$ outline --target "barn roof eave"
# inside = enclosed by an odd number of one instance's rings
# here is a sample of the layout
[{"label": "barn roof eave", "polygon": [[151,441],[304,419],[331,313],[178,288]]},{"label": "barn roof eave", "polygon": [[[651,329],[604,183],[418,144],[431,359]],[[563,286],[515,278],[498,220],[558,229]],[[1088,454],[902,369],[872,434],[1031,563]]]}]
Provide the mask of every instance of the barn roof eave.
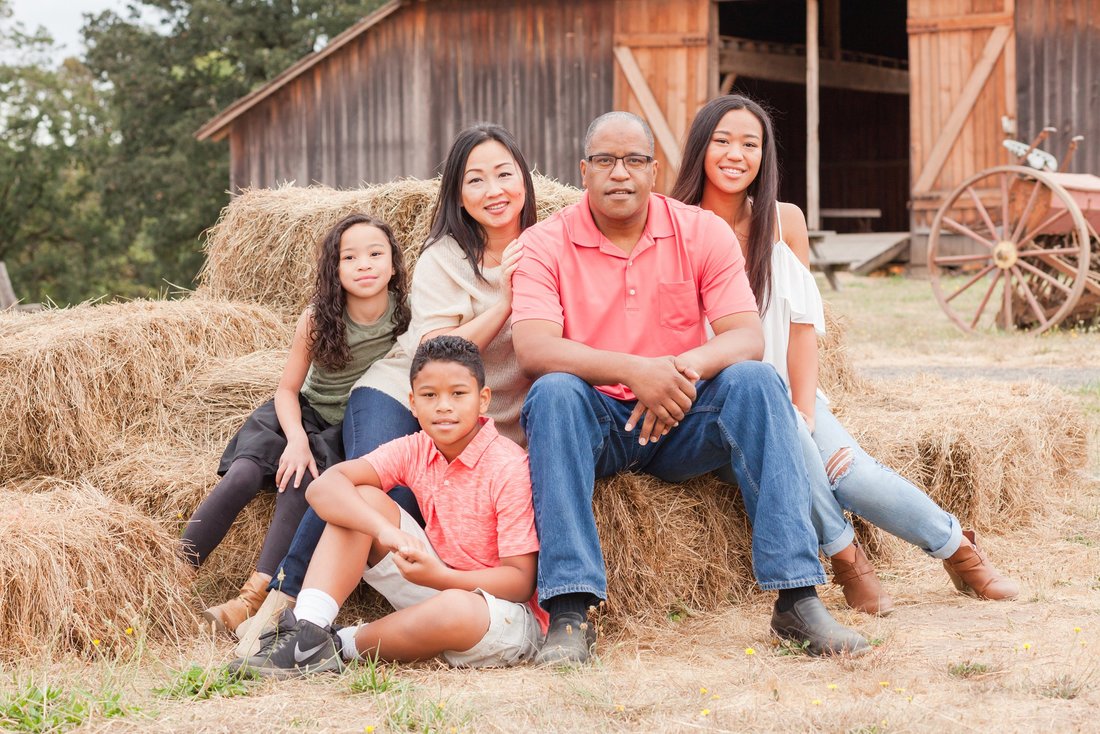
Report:
[{"label": "barn roof eave", "polygon": [[243,114],[299,76],[407,4],[410,0],[390,0],[336,36],[322,49],[304,56],[266,84],[235,101],[202,126],[195,134],[196,139],[219,141],[228,136],[232,122]]}]

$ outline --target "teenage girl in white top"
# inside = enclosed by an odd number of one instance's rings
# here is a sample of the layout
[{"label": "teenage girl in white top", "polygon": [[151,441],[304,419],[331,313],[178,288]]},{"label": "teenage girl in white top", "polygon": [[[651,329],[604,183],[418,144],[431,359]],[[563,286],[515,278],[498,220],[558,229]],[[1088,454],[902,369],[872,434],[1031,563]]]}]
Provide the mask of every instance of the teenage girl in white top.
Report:
[{"label": "teenage girl in white top", "polygon": [[975,544],[973,532],[963,532],[956,518],[939,507],[920,489],[867,455],[830,412],[828,401],[818,387],[818,337],[826,333],[821,297],[809,268],[809,246],[805,218],[797,205],[777,202],[778,174],[774,133],[770,117],[757,102],[740,95],[728,95],[712,100],[699,111],[689,131],[679,174],[671,196],[712,211],[730,223],[744,250],[747,273],[760,309],[765,340],[764,361],[772,364],[788,386],[794,408],[800,416],[800,434],[813,496],[813,519],[823,553],[831,558],[835,582],[842,586],[849,606],[873,614],[886,615],[894,608],[854,536],[854,529],[843,513],[847,510],[915,545],[943,563],[958,590],[984,599],[1011,599],[1019,594],[1016,583],[998,574]]}]

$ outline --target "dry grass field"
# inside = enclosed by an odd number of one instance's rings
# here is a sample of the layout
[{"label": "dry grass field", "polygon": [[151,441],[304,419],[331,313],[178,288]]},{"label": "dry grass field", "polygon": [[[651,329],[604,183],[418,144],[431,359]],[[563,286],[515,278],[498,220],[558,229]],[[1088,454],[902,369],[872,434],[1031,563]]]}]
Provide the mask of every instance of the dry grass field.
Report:
[{"label": "dry grass field", "polygon": [[927,283],[900,278],[843,278],[841,292],[822,291],[832,307],[848,321],[848,349],[854,365],[866,375],[900,377],[925,369],[945,378],[987,376],[1053,381],[1074,398],[1090,419],[1089,468],[1035,504],[1044,509],[1028,524],[980,538],[998,567],[1020,580],[1024,591],[1015,603],[982,603],[956,594],[939,564],[911,548],[900,548],[881,575],[898,608],[885,620],[847,612],[838,589],[825,586],[822,597],[841,620],[862,630],[875,646],[874,653],[856,660],[813,660],[776,644],[766,631],[771,597],[759,594],[731,608],[703,615],[687,609],[602,638],[594,665],[566,673],[528,668],[476,672],[452,671],[437,665],[359,666],[339,675],[285,683],[240,683],[219,677],[221,666],[231,657],[232,642],[178,629],[175,643],[155,641],[139,626],[101,632],[124,641],[80,662],[61,652],[25,657],[6,667],[0,679],[0,728],[21,731],[115,731],[568,732],[824,731],[831,732],[1091,731],[1100,692],[1100,333],[966,336],[956,331],[936,306]]}]

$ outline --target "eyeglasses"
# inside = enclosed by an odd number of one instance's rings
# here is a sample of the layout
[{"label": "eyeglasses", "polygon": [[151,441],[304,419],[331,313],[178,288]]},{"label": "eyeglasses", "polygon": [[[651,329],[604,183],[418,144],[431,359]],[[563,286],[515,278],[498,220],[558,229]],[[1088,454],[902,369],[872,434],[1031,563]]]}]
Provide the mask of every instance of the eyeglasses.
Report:
[{"label": "eyeglasses", "polygon": [[617,161],[622,161],[626,169],[634,171],[640,171],[645,169],[651,162],[655,160],[651,155],[631,154],[624,156],[614,156],[607,154],[597,154],[588,156],[584,159],[597,170],[606,171],[613,169]]}]

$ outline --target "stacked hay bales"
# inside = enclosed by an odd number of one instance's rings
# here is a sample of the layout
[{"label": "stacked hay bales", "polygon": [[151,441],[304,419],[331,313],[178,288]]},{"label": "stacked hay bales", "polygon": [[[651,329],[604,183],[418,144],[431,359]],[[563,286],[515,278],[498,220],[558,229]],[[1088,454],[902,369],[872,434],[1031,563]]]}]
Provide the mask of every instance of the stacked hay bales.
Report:
[{"label": "stacked hay bales", "polygon": [[[215,467],[226,440],[257,405],[272,396],[284,361],[294,318],[308,300],[316,248],[324,232],[351,211],[367,211],[392,223],[411,261],[419,252],[428,224],[438,181],[400,181],[355,191],[336,191],[322,187],[253,190],[236,197],[208,235],[208,259],[195,297],[178,302],[135,302],[0,317],[0,456],[11,481],[3,489],[20,512],[57,513],[66,504],[97,516],[88,531],[115,543],[88,545],[83,535],[70,533],[69,541],[56,546],[65,523],[43,522],[42,540],[6,544],[0,566],[16,574],[21,567],[41,577],[38,586],[10,585],[0,597],[0,616],[24,620],[31,599],[44,599],[48,618],[65,618],[77,633],[35,628],[67,650],[87,651],[89,634],[109,645],[122,618],[98,618],[71,594],[89,592],[105,609],[115,606],[144,619],[154,637],[192,630],[195,598],[181,602],[173,539],[215,481]],[[843,325],[830,317],[829,335],[822,345],[821,381],[847,425],[871,453],[926,487],[953,512],[985,529],[1016,522],[1035,509],[1036,489],[1055,486],[1084,461],[1084,426],[1069,400],[1050,387],[917,382],[881,386],[865,381],[852,368],[844,348]],[[606,618],[614,630],[626,621],[662,620],[670,608],[705,611],[737,599],[752,590],[750,531],[735,490],[708,476],[677,486],[632,473],[599,481],[593,502],[608,568],[611,603]],[[270,497],[251,504],[197,576],[197,590],[217,602],[251,572],[271,511]],[[580,192],[542,178],[536,178],[541,217],[579,198]],[[100,595],[121,579],[123,604],[103,604]],[[892,547],[870,530],[863,541],[887,558]],[[127,553],[144,565],[144,581],[115,557]],[[353,615],[379,608],[361,597]],[[93,621],[73,623],[66,609]]]}]

